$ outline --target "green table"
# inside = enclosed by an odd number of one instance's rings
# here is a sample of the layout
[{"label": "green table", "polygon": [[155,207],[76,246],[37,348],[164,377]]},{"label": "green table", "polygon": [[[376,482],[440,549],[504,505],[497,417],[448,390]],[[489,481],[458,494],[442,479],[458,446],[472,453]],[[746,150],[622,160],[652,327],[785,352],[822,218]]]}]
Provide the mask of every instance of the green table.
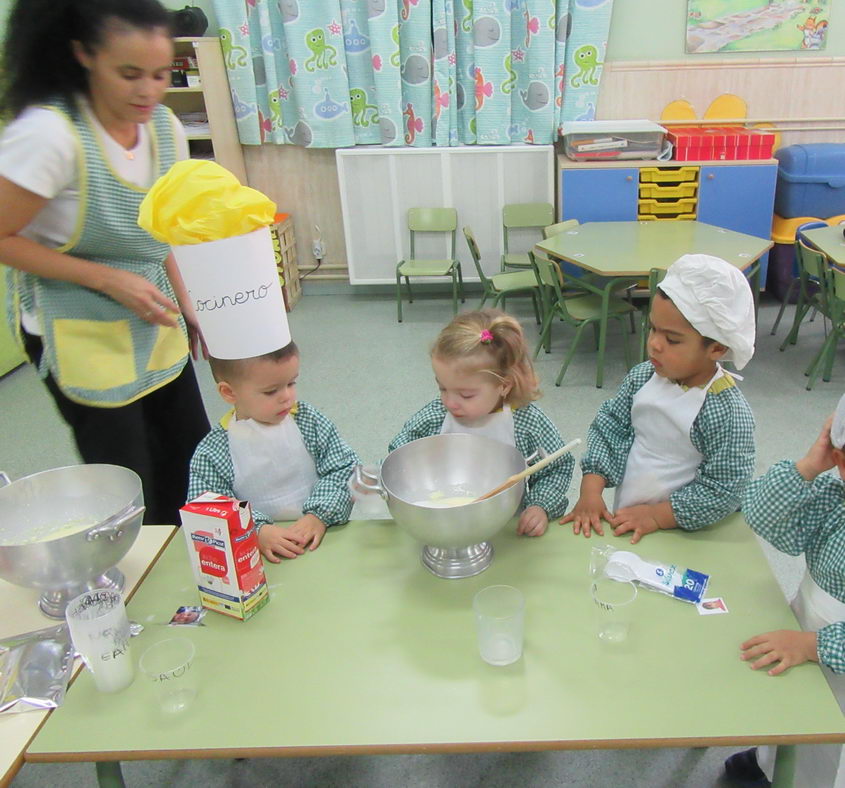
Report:
[{"label": "green table", "polygon": [[[751,281],[756,306],[759,296],[759,260],[773,245],[772,241],[695,221],[630,221],[626,222],[589,222],[544,240],[535,246],[551,256],[571,263],[608,279],[603,296],[606,304],[620,277],[635,280],[649,277],[652,288],[660,272],[665,270],[682,255],[702,253],[719,257],[745,271]],[[607,320],[602,320],[599,339],[599,357],[603,358],[606,341]],[[641,358],[645,358],[645,329],[641,338]]]},{"label": "green table", "polygon": [[838,225],[818,228],[805,231],[802,234],[834,263],[838,266],[845,267],[845,237],[843,233],[845,226]]},{"label": "green table", "polygon": [[[246,624],[209,612],[202,628],[182,627],[176,633],[193,639],[204,687],[186,716],[162,719],[142,678],[118,695],[98,694],[87,671],[77,679],[64,705],[51,716],[26,753],[27,761],[112,761],[142,759],[379,753],[512,751],[595,748],[688,747],[845,740],[845,720],[818,666],[808,663],[777,679],[752,670],[738,659],[739,642],[758,632],[797,626],[756,541],[739,514],[703,532],[662,532],[631,548],[624,538],[614,542],[645,556],[710,572],[712,594],[724,597],[731,613],[701,617],[693,606],[653,592],[640,591],[629,641],[615,648],[600,644],[594,633],[594,608],[587,589],[590,548],[603,540],[574,537],[569,528],[553,524],[542,539],[517,538],[511,525],[494,540],[496,555],[492,566],[480,576],[462,580],[440,580],[420,566],[420,547],[390,521],[362,521],[331,529],[319,551],[267,569],[271,603]],[[488,666],[478,657],[471,602],[477,590],[499,582],[520,587],[527,599],[524,657],[505,669]],[[129,605],[130,616],[147,627],[132,644],[136,657],[149,644],[175,632],[162,626],[178,606],[195,600],[184,540],[178,533]]]}]

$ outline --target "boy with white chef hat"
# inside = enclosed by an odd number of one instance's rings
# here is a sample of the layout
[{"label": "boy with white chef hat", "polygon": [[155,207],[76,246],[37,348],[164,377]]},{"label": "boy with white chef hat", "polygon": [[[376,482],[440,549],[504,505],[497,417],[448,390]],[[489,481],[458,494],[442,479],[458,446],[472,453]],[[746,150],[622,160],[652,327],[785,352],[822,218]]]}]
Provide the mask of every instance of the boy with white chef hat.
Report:
[{"label": "boy with white chef hat", "polygon": [[[634,367],[625,378],[616,396],[602,404],[588,432],[588,448],[581,461],[582,479],[579,502],[560,523],[572,522],[574,533],[589,537],[592,530],[603,536],[602,518],[612,525],[615,536],[630,533],[632,543],[659,529],[697,530],[718,521],[739,508],[742,493],[751,478],[755,465],[754,421],[751,409],[730,375],[718,362],[728,360],[741,370],[753,356],[756,329],[754,299],[746,277],[736,267],[719,258],[701,254],[684,255],[669,267],[651,305],[648,345],[649,360]],[[604,488],[616,486],[614,513],[609,512],[601,496]]]},{"label": "boy with white chef hat", "polygon": [[[319,546],[327,527],[347,522],[353,505],[347,482],[359,457],[342,439],[333,423],[314,407],[295,398],[300,365],[299,351],[291,338],[269,232],[266,227],[249,234],[191,246],[173,247],[174,255],[190,291],[210,355],[209,360],[221,397],[233,407],[198,445],[190,464],[188,500],[208,491],[251,502],[261,553],[273,563],[281,557],[294,558]],[[280,521],[295,521],[287,526],[274,524]]]},{"label": "boy with white chef hat", "polygon": [[[765,669],[772,677],[807,661],[819,662],[841,707],[845,710],[845,482],[845,399],[843,395],[838,404],[834,415],[826,421],[817,439],[802,459],[780,461],[748,486],[743,497],[743,513],[752,529],[776,548],[789,555],[806,557],[806,572],[791,606],[803,630],[781,630],[757,635],[741,644],[741,659],[749,662],[752,669]],[[814,745],[798,748],[796,785],[845,786],[845,769],[839,768],[842,745]],[[732,755],[726,762],[726,771],[733,779],[756,780],[762,785],[772,778],[775,747],[762,747]],[[837,474],[826,473],[835,467]]]}]

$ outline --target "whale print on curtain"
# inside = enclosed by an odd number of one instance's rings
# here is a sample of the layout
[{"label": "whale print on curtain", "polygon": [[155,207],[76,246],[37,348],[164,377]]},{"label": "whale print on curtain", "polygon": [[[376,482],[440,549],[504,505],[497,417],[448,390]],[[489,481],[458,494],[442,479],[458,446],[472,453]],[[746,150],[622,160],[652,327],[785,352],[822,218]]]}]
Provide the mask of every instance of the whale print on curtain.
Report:
[{"label": "whale print on curtain", "polygon": [[331,148],[371,144],[394,146],[548,144],[557,138],[560,121],[594,118],[613,0],[215,0],[214,4],[240,139],[243,144],[269,143]]}]

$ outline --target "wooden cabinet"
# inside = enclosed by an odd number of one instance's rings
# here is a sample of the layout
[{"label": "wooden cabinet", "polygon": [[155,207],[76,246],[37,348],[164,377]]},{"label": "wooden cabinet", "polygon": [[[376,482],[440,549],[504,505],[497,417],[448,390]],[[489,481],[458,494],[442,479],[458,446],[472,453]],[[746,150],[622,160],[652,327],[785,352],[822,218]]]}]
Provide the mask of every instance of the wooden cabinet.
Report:
[{"label": "wooden cabinet", "polygon": [[[577,219],[581,222],[605,221],[664,220],[696,219],[706,223],[766,239],[770,239],[777,168],[777,160],[690,162],[627,161],[621,162],[574,162],[561,155],[558,159],[558,220]],[[761,284],[766,282],[768,254],[761,259]]]},{"label": "wooden cabinet", "polygon": [[[185,125],[192,157],[212,159],[232,172],[243,185],[247,183],[243,153],[237,130],[230,90],[219,39],[215,37],[175,38],[175,57],[196,57],[200,83],[197,87],[172,87],[167,90],[164,101],[181,119],[188,118],[193,122]],[[206,124],[201,123],[202,118],[206,119]]]}]

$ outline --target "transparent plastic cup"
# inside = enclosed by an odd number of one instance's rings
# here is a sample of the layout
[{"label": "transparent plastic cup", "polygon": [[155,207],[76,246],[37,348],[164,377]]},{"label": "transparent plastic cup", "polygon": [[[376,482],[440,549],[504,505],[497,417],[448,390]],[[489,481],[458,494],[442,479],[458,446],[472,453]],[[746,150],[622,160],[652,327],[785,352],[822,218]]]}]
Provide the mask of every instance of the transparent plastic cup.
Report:
[{"label": "transparent plastic cup", "polygon": [[198,684],[193,667],[195,648],[193,642],[186,638],[177,637],[163,640],[149,647],[142,655],[139,661],[139,666],[142,672],[152,684],[162,711],[169,714],[180,713],[189,708],[196,697]]},{"label": "transparent plastic cup", "polygon": [[483,589],[476,594],[473,601],[477,627],[478,645],[481,658],[490,665],[503,666],[511,664],[520,659],[523,649],[523,638],[525,602],[523,594],[516,588],[505,585],[494,585]]},{"label": "transparent plastic cup", "polygon": [[367,489],[367,485],[378,484],[380,468],[377,464],[357,465],[348,481],[347,485],[354,503],[353,519],[385,519],[390,517],[386,504],[380,495]]},{"label": "transparent plastic cup", "polygon": [[119,592],[111,590],[92,590],[79,595],[67,604],[65,615],[75,650],[79,653],[93,675],[97,689],[103,692],[117,692],[124,689],[132,683],[134,676],[134,667],[130,651],[130,629],[122,596]]},{"label": "transparent plastic cup", "polygon": [[594,579],[591,585],[591,593],[594,604],[598,639],[605,643],[612,644],[622,643],[627,639],[631,622],[631,616],[634,602],[637,596],[637,587],[633,582],[613,580],[607,577],[599,577]]}]

